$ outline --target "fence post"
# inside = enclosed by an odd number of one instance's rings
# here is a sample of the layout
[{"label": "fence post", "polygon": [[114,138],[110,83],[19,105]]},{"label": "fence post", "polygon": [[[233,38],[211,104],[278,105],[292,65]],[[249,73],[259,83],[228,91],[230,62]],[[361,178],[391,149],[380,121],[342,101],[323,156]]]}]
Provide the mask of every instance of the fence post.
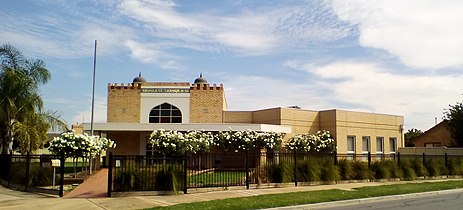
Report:
[{"label": "fence post", "polygon": [[371,166],[371,153],[369,150],[368,155],[368,168],[372,167]]},{"label": "fence post", "polygon": [[60,158],[60,174],[59,187],[60,185],[59,190],[59,197],[63,197],[64,193],[64,177],[65,161],[65,157],[64,152],[62,152]]},{"label": "fence post", "polygon": [[25,191],[29,190],[27,189],[29,184],[30,170],[30,162],[31,162],[30,160],[31,156],[30,158],[30,154],[28,151],[26,154],[26,162],[25,177],[24,184],[25,188],[24,186],[24,191]]},{"label": "fence post", "polygon": [[298,182],[297,179],[298,181],[297,173],[298,175],[297,170],[297,151],[295,148],[294,153],[294,177],[295,185],[297,188]]},{"label": "fence post", "polygon": [[397,161],[399,167],[400,165],[400,152],[398,152],[397,155]]},{"label": "fence post", "polygon": [[448,155],[449,154],[445,153],[445,166],[448,167]]},{"label": "fence post", "polygon": [[337,151],[334,151],[333,154],[334,161],[334,165],[338,165]]},{"label": "fence post", "polygon": [[249,159],[249,149],[246,150],[245,162],[245,166],[246,176],[245,175],[246,183],[246,189],[249,189],[249,163],[248,165]]},{"label": "fence post", "polygon": [[187,173],[188,165],[187,167],[188,161],[188,155],[186,154],[184,155],[183,164],[183,193],[186,194],[187,194],[187,189],[188,171]]},{"label": "fence post", "polygon": [[108,184],[107,193],[107,197],[111,197],[112,188],[113,180],[112,174],[113,168],[113,157],[112,152],[109,152],[108,169]]},{"label": "fence post", "polygon": [[425,153],[422,154],[422,158],[423,166],[425,163],[425,159],[426,161],[425,157]]},{"label": "fence post", "polygon": [[11,172],[12,160],[13,156],[11,152],[8,156],[9,157],[8,160],[8,172],[7,176],[8,182],[7,186],[10,187],[11,176]]}]

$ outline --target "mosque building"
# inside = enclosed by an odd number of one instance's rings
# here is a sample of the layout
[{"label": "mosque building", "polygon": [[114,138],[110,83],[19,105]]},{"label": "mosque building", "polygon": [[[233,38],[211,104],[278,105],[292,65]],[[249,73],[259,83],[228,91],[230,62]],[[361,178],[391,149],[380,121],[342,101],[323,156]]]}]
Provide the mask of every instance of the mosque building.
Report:
[{"label": "mosque building", "polygon": [[[148,142],[150,134],[155,130],[159,129],[183,131],[192,130],[201,130],[214,132],[231,130],[244,130],[249,129],[262,132],[269,131],[284,133],[284,140],[288,140],[292,135],[306,133],[315,133],[320,130],[328,130],[336,141],[338,154],[365,154],[369,152],[373,154],[395,154],[398,148],[403,146],[403,128],[404,120],[403,116],[360,112],[334,109],[317,111],[307,110],[296,107],[285,108],[281,107],[249,111],[228,111],[223,85],[209,84],[202,74],[194,80],[193,85],[188,82],[149,82],[140,75],[129,84],[108,84],[107,105],[107,123],[94,123],[93,128],[95,133],[104,135],[117,143],[117,148],[112,150],[113,154],[124,155],[148,155],[153,152]],[[83,131],[88,132],[91,128],[90,123],[83,123]]]}]

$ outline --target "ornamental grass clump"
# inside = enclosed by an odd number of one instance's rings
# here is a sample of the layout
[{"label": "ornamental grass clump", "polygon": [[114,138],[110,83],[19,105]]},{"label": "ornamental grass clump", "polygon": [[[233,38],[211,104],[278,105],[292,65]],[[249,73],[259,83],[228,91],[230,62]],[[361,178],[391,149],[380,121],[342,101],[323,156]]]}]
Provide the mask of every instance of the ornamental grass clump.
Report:
[{"label": "ornamental grass clump", "polygon": [[355,179],[355,170],[354,172],[352,161],[350,161],[346,159],[343,159],[338,161],[339,171],[340,169],[341,179],[344,180],[351,180]]},{"label": "ornamental grass clump", "polygon": [[463,175],[463,160],[458,158],[450,158],[448,161],[448,174],[451,175]]},{"label": "ornamental grass clump", "polygon": [[329,158],[328,158],[321,161],[321,180],[324,181],[337,181],[341,180],[341,176],[339,167],[338,166],[334,164],[333,160]]},{"label": "ornamental grass clump", "polygon": [[371,172],[368,167],[368,164],[365,162],[356,160],[352,162],[352,167],[355,174],[353,178],[357,180],[372,179]]},{"label": "ornamental grass clump", "polygon": [[313,158],[309,158],[309,159],[302,160],[297,162],[297,170],[298,176],[297,174],[298,179],[297,181],[305,182],[309,182],[320,181],[321,179],[321,169],[320,162],[317,160]]},{"label": "ornamental grass clump", "polygon": [[425,166],[428,172],[428,175],[431,176],[438,176],[443,175],[448,173],[447,169],[445,166],[444,160],[442,160],[431,158],[432,159],[428,159],[425,163]]},{"label": "ornamental grass clump", "polygon": [[272,162],[272,163],[268,165],[266,173],[268,178],[268,182],[273,183],[283,183],[292,181],[293,177],[293,173],[290,165],[284,162],[280,162],[278,163]]},{"label": "ornamental grass clump", "polygon": [[428,176],[428,172],[426,167],[424,165],[421,159],[417,158],[413,158],[415,159],[411,159],[412,168],[413,168],[418,178],[419,177],[424,177]]},{"label": "ornamental grass clump", "polygon": [[406,180],[415,180],[417,177],[416,173],[413,167],[413,163],[412,159],[402,159],[404,160],[400,160],[399,165],[398,163],[400,169],[402,172],[402,178]]}]

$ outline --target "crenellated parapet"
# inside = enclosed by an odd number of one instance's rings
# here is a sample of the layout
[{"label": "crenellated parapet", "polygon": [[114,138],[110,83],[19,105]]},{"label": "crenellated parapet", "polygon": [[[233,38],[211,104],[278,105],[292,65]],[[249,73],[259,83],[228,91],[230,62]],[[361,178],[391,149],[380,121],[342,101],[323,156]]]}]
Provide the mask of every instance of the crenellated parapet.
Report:
[{"label": "crenellated parapet", "polygon": [[108,90],[111,89],[141,89],[141,84],[139,83],[126,83],[128,84],[121,83],[120,85],[117,83],[108,83]]},{"label": "crenellated parapet", "polygon": [[190,90],[222,90],[222,91],[224,90],[223,85],[224,84],[220,84],[218,87],[216,84],[214,84],[211,86],[208,84],[193,84],[190,88]]}]

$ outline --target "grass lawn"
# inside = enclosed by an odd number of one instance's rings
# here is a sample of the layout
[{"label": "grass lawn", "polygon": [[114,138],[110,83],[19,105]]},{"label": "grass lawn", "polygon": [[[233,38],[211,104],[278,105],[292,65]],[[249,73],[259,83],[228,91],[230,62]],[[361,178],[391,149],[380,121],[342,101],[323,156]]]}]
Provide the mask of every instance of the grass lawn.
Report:
[{"label": "grass lawn", "polygon": [[359,188],[353,191],[336,190],[327,190],[303,192],[299,192],[280,194],[253,196],[249,197],[226,199],[203,202],[189,203],[163,207],[156,207],[150,209],[222,209],[257,209],[296,205],[334,201],[354,199],[392,195],[442,190],[463,188],[463,181],[445,181],[441,182],[436,182],[414,183],[368,187]]}]

